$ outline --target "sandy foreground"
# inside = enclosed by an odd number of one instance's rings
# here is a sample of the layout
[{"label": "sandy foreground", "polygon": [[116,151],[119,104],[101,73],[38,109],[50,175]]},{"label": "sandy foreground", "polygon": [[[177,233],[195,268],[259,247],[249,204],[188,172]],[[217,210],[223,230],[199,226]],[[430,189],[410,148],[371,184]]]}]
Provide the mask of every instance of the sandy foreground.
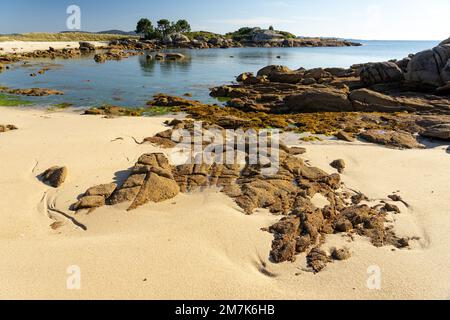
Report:
[{"label": "sandy foreground", "polygon": [[[17,53],[32,52],[38,50],[48,50],[50,46],[55,49],[74,48],[79,48],[79,42],[77,41],[72,42],[68,41],[50,42],[44,42],[22,41],[5,41],[0,43],[0,47],[4,50],[0,50],[0,54],[5,53],[12,53],[16,52]],[[98,47],[104,46],[108,44],[108,42],[88,41],[90,43]]]},{"label": "sandy foreground", "polygon": [[[164,130],[163,118],[127,118],[105,119],[101,117],[83,116],[71,111],[53,113],[34,109],[24,110],[0,107],[0,124],[15,124],[20,129],[0,134],[0,298],[65,299],[315,299],[450,299],[450,156],[443,145],[427,150],[398,151],[361,143],[330,142],[306,146],[308,152],[304,157],[313,164],[331,173],[330,161],[340,158],[346,160],[348,169],[342,178],[348,187],[364,192],[370,199],[383,199],[397,190],[410,205],[409,209],[401,204],[402,214],[393,217],[397,232],[400,236],[419,236],[422,240],[413,242],[411,250],[393,251],[393,247],[375,248],[366,239],[357,238],[354,243],[341,236],[329,236],[325,248],[337,245],[349,247],[354,255],[349,261],[332,263],[318,275],[304,271],[305,257],[301,255],[295,263],[273,264],[267,261],[273,236],[260,230],[279,220],[263,210],[248,217],[227,197],[217,190],[178,196],[174,199],[160,204],[149,204],[133,212],[126,212],[125,207],[104,207],[88,215],[81,213],[74,217],[87,226],[86,232],[69,223],[57,230],[52,230],[48,207],[74,215],[67,208],[89,187],[99,184],[120,181],[142,153],[161,151],[150,145],[137,145],[132,138],[139,140]],[[69,177],[60,189],[51,189],[35,177],[53,165],[66,165],[69,170]],[[81,290],[67,290],[68,271],[69,266],[79,266],[81,273]],[[370,290],[367,286],[370,266],[380,266],[382,278],[381,290]],[[269,277],[260,271],[263,262],[275,277]]]}]

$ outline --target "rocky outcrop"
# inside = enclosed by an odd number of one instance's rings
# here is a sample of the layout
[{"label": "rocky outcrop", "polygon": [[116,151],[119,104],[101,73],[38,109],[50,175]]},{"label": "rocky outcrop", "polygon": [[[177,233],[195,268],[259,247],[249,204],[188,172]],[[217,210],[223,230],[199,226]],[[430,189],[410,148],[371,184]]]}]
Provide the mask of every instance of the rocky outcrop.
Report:
[{"label": "rocky outcrop", "polygon": [[275,31],[271,30],[255,30],[252,36],[252,41],[255,42],[277,42],[285,40],[285,36]]},{"label": "rocky outcrop", "polygon": [[446,83],[450,77],[450,69],[447,68],[447,64],[450,58],[450,44],[445,44],[419,53],[414,56],[409,63],[405,77],[407,82],[413,85],[425,87],[430,87],[435,88],[440,87]]},{"label": "rocky outcrop", "polygon": [[443,124],[439,124],[428,127],[425,131],[420,134],[423,136],[429,138],[439,139],[446,140],[450,140],[450,123],[441,123]]},{"label": "rocky outcrop", "polygon": [[[213,88],[210,93],[214,97],[227,97],[232,100],[226,102],[228,106],[247,112],[268,112],[274,114],[280,114],[314,112],[386,112],[390,113],[404,111],[422,113],[450,114],[450,99],[440,96],[436,96],[425,93],[411,91],[409,86],[403,86],[403,72],[394,62],[376,64],[369,64],[361,66],[354,66],[349,69],[330,68],[326,69],[318,68],[307,70],[301,68],[294,71],[284,66],[273,65],[265,67],[258,72],[256,78],[253,74],[247,73],[241,74],[238,78],[239,85],[229,85]],[[354,74],[361,73],[361,79]],[[372,85],[365,84],[364,80]],[[441,88],[443,94],[445,89]]]},{"label": "rocky outcrop", "polygon": [[372,85],[382,83],[400,82],[400,81],[404,80],[404,76],[403,72],[397,64],[393,62],[382,62],[380,63],[375,63],[369,64],[362,69],[360,73],[361,80],[363,84],[368,85]]},{"label": "rocky outcrop", "polygon": [[450,44],[450,38],[449,38],[445,40],[440,43],[440,46]]},{"label": "rocky outcrop", "polygon": [[[344,187],[338,174],[328,174],[321,169],[309,166],[298,156],[305,151],[298,148],[290,148],[282,144],[280,148],[280,165],[278,171],[271,175],[263,174],[263,164],[250,164],[247,157],[245,163],[229,165],[214,163],[188,164],[172,166],[162,153],[143,154],[130,172],[129,176],[118,189],[115,184],[98,186],[88,190],[73,207],[74,210],[87,209],[91,210],[103,205],[113,205],[130,202],[129,211],[147,203],[165,201],[173,198],[180,192],[186,192],[209,187],[220,187],[223,193],[232,198],[246,214],[252,214],[256,208],[267,208],[272,214],[284,216],[281,220],[267,229],[274,237],[270,254],[271,260],[276,263],[295,260],[298,254],[306,252],[308,265],[313,272],[321,272],[332,259],[343,260],[350,258],[350,253],[345,250],[339,250],[330,256],[318,247],[323,241],[327,234],[350,232],[369,237],[375,246],[405,244],[404,239],[396,237],[392,230],[385,227],[386,211],[376,207],[349,205],[352,192],[341,192]],[[183,129],[193,134],[194,125],[192,121],[175,120],[168,123],[172,128],[159,134],[159,138],[170,139],[173,130]],[[317,194],[321,194],[331,203],[322,209],[314,206],[311,199]],[[218,128],[224,135],[225,129],[215,125],[206,125],[205,129]],[[248,153],[249,147],[246,141],[245,149]]]},{"label": "rocky outcrop", "polygon": [[138,161],[132,171],[131,175],[119,189],[115,191],[108,200],[108,204],[116,204],[124,202],[131,201],[131,205],[129,206],[129,210],[135,209],[149,202],[161,202],[175,197],[180,191],[179,187],[175,181],[171,171],[171,168],[167,159],[163,154],[144,154]]},{"label": "rocky outcrop", "polygon": [[190,43],[190,39],[186,36],[180,33],[176,33],[171,36],[173,44],[185,44]]},{"label": "rocky outcrop", "polygon": [[311,87],[304,90],[298,94],[294,94],[286,97],[284,100],[285,107],[291,112],[319,112],[318,107],[322,111],[326,112],[339,110],[343,112],[348,111],[352,111],[353,109],[352,103],[349,101],[347,93],[345,91],[329,87]]},{"label": "rocky outcrop", "polygon": [[61,186],[65,181],[68,173],[68,169],[65,167],[60,167],[56,166],[50,168],[40,175],[40,179],[46,184],[55,188],[57,188]]}]

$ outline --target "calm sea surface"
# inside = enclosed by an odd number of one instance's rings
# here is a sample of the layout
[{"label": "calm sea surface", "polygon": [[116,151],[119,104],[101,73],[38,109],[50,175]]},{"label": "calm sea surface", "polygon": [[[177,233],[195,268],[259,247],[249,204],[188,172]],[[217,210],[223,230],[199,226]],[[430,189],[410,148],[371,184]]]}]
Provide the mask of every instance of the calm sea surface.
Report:
[{"label": "calm sea surface", "polygon": [[[30,98],[33,102],[44,105],[66,102],[79,106],[101,105],[106,103],[127,106],[141,106],[155,94],[160,92],[175,95],[192,94],[194,98],[206,102],[215,102],[209,95],[209,87],[229,83],[240,73],[250,71],[255,72],[265,66],[273,64],[285,65],[293,69],[321,67],[348,67],[353,64],[358,63],[384,61],[392,59],[400,59],[411,53],[415,53],[436,46],[439,42],[431,41],[363,41],[363,47],[323,48],[247,48],[196,50],[175,50],[186,55],[187,59],[176,62],[147,61],[145,56],[130,57],[121,61],[109,61],[104,64],[95,64],[92,56],[67,60],[62,59],[34,61],[30,67],[16,67],[0,74],[0,86],[15,88],[29,88],[33,87],[50,88],[65,91],[65,96],[40,97]],[[52,69],[43,75],[31,78],[29,74],[35,72],[47,64],[52,64]]]}]

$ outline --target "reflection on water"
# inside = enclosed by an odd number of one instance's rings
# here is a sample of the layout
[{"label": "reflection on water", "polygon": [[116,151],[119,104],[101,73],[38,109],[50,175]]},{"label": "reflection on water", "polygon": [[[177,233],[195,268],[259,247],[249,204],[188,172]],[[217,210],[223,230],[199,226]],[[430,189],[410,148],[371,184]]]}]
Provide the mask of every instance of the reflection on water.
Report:
[{"label": "reflection on water", "polygon": [[[422,41],[371,41],[360,47],[326,48],[245,48],[194,50],[174,50],[185,55],[186,59],[175,61],[167,61],[147,60],[146,56],[136,56],[120,61],[109,61],[103,64],[94,63],[93,56],[86,56],[76,59],[41,60],[26,67],[16,67],[0,74],[0,85],[17,88],[43,87],[66,91],[64,96],[30,98],[38,103],[47,104],[70,102],[77,106],[101,105],[105,103],[129,106],[141,106],[155,94],[160,92],[177,95],[191,93],[193,98],[206,102],[215,102],[209,95],[209,87],[231,82],[240,73],[248,71],[255,72],[265,66],[273,64],[288,66],[292,69],[322,67],[348,67],[353,64],[374,61],[384,61],[395,58],[400,59],[408,55],[435,46],[438,42]],[[43,64],[54,65],[49,71],[36,77],[29,77],[30,73],[35,72],[41,68]]]}]

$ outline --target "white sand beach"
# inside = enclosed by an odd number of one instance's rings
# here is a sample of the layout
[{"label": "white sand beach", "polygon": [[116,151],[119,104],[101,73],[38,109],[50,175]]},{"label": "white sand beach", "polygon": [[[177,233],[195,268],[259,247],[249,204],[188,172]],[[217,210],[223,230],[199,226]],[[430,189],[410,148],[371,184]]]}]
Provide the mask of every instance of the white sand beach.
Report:
[{"label": "white sand beach", "polygon": [[[51,47],[57,50],[61,49],[70,48],[79,48],[79,41],[59,41],[55,42],[35,41],[4,41],[0,43],[0,47],[4,50],[0,50],[0,54],[17,53],[22,53],[31,52],[39,50],[47,50]],[[91,41],[86,41],[97,47],[101,47],[106,46],[109,42]]]},{"label": "white sand beach", "polygon": [[[273,236],[260,230],[280,219],[263,210],[247,217],[232,200],[217,190],[179,195],[174,199],[158,204],[149,204],[129,213],[125,206],[101,208],[89,214],[81,213],[75,216],[67,209],[87,188],[119,179],[143,153],[161,151],[156,146],[135,144],[133,137],[139,141],[165,129],[162,123],[169,118],[122,118],[107,119],[97,116],[82,116],[73,111],[53,112],[41,110],[0,107],[0,124],[13,124],[19,129],[0,134],[0,299],[311,299],[450,299],[450,293],[450,192],[450,156],[445,145],[425,150],[400,151],[362,143],[325,142],[305,145],[307,152],[303,157],[313,165],[332,173],[329,163],[340,158],[346,161],[347,169],[342,178],[348,187],[362,192],[372,199],[385,199],[396,190],[410,206],[401,205],[401,214],[392,217],[396,232],[402,236],[418,236],[420,240],[412,241],[410,249],[392,251],[393,247],[374,248],[367,239],[357,238],[353,242],[342,236],[328,236],[324,249],[336,245],[350,247],[353,257],[347,261],[330,264],[324,271],[315,275],[303,270],[305,257],[299,257],[295,263],[271,264],[268,259]],[[35,177],[53,165],[65,165],[69,171],[67,180],[60,188],[54,189],[42,183]],[[49,207],[72,216],[88,228],[85,232],[68,221],[62,228],[52,231]],[[81,290],[67,290],[68,267],[76,265],[81,269]],[[367,287],[368,267],[380,266],[382,279],[381,290],[371,290]],[[260,271],[263,263],[274,276],[270,277]],[[24,49],[24,44],[9,44]],[[9,50],[3,42],[0,47]]]}]

